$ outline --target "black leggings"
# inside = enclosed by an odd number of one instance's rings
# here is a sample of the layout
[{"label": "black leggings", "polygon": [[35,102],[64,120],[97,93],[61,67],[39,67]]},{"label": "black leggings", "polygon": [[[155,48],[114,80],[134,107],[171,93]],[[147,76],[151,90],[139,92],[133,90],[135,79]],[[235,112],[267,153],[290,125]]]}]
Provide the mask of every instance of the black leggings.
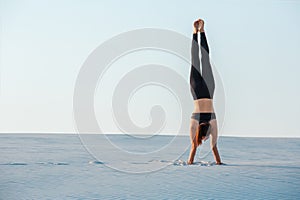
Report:
[{"label": "black leggings", "polygon": [[192,48],[191,51],[192,62],[190,76],[190,80],[191,92],[194,99],[195,100],[205,98],[212,99],[214,94],[215,86],[214,78],[209,58],[209,49],[205,33],[201,31],[200,35],[201,39],[200,45],[201,43],[201,56],[202,74],[201,76],[200,69],[199,48],[197,34],[193,34]]}]

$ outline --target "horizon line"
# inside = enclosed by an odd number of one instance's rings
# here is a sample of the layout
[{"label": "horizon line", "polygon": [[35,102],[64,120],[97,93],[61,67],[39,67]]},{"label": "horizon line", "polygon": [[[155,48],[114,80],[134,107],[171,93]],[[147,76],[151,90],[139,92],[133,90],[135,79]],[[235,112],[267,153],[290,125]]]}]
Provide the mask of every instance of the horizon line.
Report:
[{"label": "horizon line", "polygon": [[[122,135],[141,136],[180,136],[185,136],[189,137],[189,135],[187,134],[129,134],[118,132],[100,133],[90,132],[86,132],[88,133],[81,133],[82,134],[88,134],[92,135],[96,134],[107,135]],[[48,135],[53,134],[57,135],[61,134],[70,135],[79,135],[80,133],[76,132],[0,132],[0,135],[9,134],[50,134]],[[300,139],[300,136],[285,136],[287,137],[279,136],[261,136],[253,135],[255,136],[245,135],[246,136],[238,135],[240,136],[232,135],[220,135],[217,137],[229,137],[248,138],[291,138]]]}]

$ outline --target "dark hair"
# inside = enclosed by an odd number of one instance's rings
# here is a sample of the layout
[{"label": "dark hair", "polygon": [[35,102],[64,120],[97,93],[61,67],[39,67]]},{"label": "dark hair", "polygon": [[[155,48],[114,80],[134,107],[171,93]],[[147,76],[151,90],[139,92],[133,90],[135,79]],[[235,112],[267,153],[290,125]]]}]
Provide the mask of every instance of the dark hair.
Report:
[{"label": "dark hair", "polygon": [[209,129],[210,125],[208,122],[203,123],[199,124],[198,128],[198,132],[196,136],[197,138],[198,147],[201,143],[202,145],[202,137],[205,137],[206,136]]}]

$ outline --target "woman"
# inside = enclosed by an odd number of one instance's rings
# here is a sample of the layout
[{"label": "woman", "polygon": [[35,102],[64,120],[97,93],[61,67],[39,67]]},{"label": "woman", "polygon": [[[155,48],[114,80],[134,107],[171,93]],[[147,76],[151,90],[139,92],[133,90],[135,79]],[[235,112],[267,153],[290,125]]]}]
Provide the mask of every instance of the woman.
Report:
[{"label": "woman", "polygon": [[[191,90],[194,100],[194,110],[192,114],[190,126],[190,130],[191,148],[189,157],[188,164],[193,164],[194,159],[196,152],[198,146],[202,144],[202,141],[208,140],[209,134],[211,139],[210,143],[213,153],[216,164],[221,165],[221,159],[218,152],[217,145],[217,140],[218,134],[216,117],[214,112],[213,103],[213,98],[215,87],[214,79],[212,70],[209,59],[209,50],[204,29],[204,20],[199,19],[194,22],[194,26],[192,48],[192,63],[190,75],[190,82]],[[202,72],[200,73],[199,45],[198,42],[198,32],[200,32],[201,43],[201,58]]]}]

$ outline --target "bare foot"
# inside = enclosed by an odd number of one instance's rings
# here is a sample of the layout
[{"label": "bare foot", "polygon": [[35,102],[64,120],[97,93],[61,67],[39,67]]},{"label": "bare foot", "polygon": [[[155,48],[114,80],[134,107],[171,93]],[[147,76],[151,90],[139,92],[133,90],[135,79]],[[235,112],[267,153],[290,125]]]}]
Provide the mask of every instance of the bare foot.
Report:
[{"label": "bare foot", "polygon": [[198,31],[200,32],[204,32],[204,21],[201,19],[199,19],[198,22],[199,22]]},{"label": "bare foot", "polygon": [[194,27],[193,32],[194,34],[198,32],[199,26],[199,20],[196,20],[193,25]]},{"label": "bare foot", "polygon": [[197,19],[199,20],[194,21],[194,28],[193,32],[195,33],[200,32],[204,32],[204,21],[201,19]]}]

